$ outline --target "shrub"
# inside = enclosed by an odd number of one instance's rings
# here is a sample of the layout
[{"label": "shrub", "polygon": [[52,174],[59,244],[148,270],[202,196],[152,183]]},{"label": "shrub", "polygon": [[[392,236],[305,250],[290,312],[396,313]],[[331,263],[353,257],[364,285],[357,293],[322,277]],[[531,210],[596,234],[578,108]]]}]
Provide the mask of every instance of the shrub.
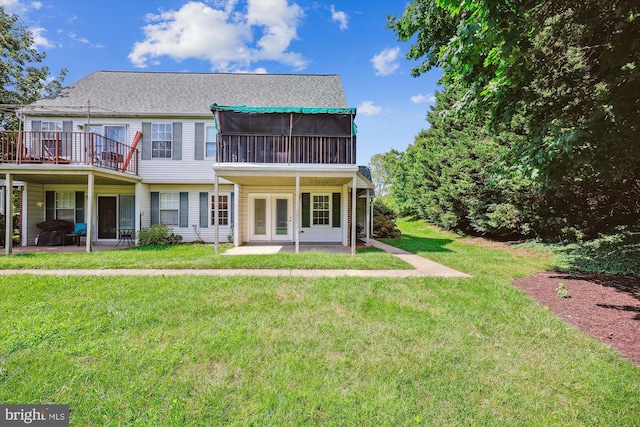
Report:
[{"label": "shrub", "polygon": [[164,224],[160,223],[147,228],[142,228],[138,233],[138,244],[141,246],[169,245],[181,243],[184,237],[171,233],[169,227]]},{"label": "shrub", "polygon": [[399,238],[401,234],[400,230],[396,227],[395,222],[396,215],[394,211],[389,208],[380,200],[376,198],[373,205],[373,234],[381,238]]}]

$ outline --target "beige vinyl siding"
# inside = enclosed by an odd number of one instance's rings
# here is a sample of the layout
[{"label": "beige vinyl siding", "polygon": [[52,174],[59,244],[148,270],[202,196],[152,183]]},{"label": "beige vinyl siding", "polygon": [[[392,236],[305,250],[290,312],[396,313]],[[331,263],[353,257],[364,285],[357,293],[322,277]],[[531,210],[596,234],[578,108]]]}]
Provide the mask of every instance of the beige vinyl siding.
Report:
[{"label": "beige vinyl siding", "polygon": [[42,184],[30,183],[25,183],[25,190],[27,195],[26,210],[26,215],[27,219],[26,226],[26,241],[27,245],[35,245],[35,238],[39,233],[40,229],[35,225],[45,220],[45,198],[44,187]]},{"label": "beige vinyl siding", "polygon": [[139,201],[140,211],[140,227],[142,228],[150,226],[151,215],[150,214],[150,194],[149,185],[145,184],[140,184],[141,193],[139,197]]}]

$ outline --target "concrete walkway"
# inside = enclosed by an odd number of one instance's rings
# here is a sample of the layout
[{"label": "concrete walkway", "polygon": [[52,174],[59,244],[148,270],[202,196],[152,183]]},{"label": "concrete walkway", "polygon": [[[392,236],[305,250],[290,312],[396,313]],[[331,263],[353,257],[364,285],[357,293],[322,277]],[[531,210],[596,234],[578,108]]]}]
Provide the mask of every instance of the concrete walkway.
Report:
[{"label": "concrete walkway", "polygon": [[371,239],[370,244],[394,255],[413,266],[416,270],[349,270],[297,269],[98,269],[77,269],[41,270],[37,269],[21,270],[0,270],[0,275],[23,274],[69,276],[177,276],[190,275],[219,277],[236,276],[257,276],[312,277],[365,277],[378,278],[435,277],[471,277],[471,276],[422,257]]}]

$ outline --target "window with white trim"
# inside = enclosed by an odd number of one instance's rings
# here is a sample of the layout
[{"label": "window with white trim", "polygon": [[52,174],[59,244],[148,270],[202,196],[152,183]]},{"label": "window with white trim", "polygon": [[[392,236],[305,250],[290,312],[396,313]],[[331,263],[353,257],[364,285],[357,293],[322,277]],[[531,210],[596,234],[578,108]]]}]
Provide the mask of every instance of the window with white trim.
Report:
[{"label": "window with white trim", "polygon": [[330,225],[330,195],[313,195],[312,202],[312,225]]},{"label": "window with white trim", "polygon": [[61,121],[43,121],[41,124],[41,133],[43,155],[50,157],[56,157],[62,155],[62,142],[61,133],[63,129],[63,125]]},{"label": "window with white trim", "polygon": [[56,219],[68,221],[74,223],[75,221],[75,192],[55,192],[55,213]]},{"label": "window with white trim", "polygon": [[159,218],[160,222],[168,226],[179,226],[179,208],[180,204],[179,193],[159,193]]},{"label": "window with white trim", "polygon": [[211,157],[216,158],[216,142],[217,134],[215,126],[206,126],[205,131],[205,141],[206,157]]},{"label": "window with white trim", "polygon": [[[219,225],[229,225],[229,195],[219,195],[218,202],[218,221]],[[211,198],[211,225],[215,227],[215,194]]]},{"label": "window with white trim", "polygon": [[152,158],[172,158],[172,139],[173,127],[172,123],[153,123],[152,126],[151,138]]}]

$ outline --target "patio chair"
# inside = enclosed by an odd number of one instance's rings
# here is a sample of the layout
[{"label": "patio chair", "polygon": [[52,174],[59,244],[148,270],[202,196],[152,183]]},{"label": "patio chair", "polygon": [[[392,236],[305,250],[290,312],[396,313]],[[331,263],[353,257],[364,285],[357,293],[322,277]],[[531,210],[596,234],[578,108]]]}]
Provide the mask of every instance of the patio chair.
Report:
[{"label": "patio chair", "polygon": [[84,236],[86,237],[87,231],[87,224],[85,223],[76,223],[74,229],[73,233],[67,234],[66,237],[70,237],[74,239],[77,246],[80,246],[81,237]]}]

